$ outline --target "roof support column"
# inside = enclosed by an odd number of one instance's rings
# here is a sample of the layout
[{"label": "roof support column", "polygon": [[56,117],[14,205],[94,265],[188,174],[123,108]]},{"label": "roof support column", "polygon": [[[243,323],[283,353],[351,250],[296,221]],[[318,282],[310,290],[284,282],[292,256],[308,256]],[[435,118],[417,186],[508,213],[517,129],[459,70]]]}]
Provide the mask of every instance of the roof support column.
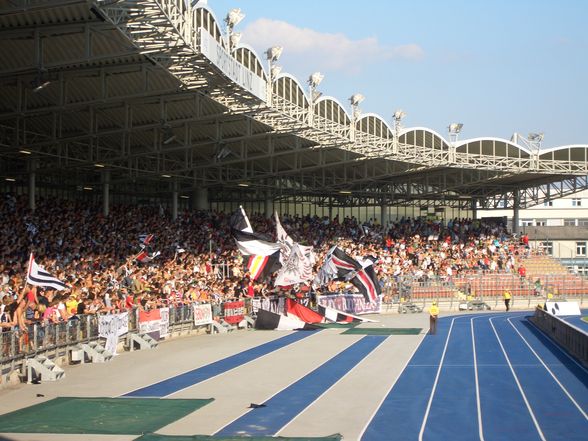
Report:
[{"label": "roof support column", "polygon": [[382,226],[383,231],[385,231],[389,220],[389,212],[388,214],[389,207],[385,204],[383,203],[380,207],[380,222]]},{"label": "roof support column", "polygon": [[476,198],[472,198],[471,202],[472,220],[476,220],[477,218],[477,200]]},{"label": "roof support column", "polygon": [[38,164],[37,158],[32,158],[29,163],[29,183],[28,187],[29,203],[29,209],[34,213],[36,206],[36,171]]},{"label": "roof support column", "polygon": [[513,212],[512,229],[512,233],[516,235],[519,231],[519,218],[520,196],[520,191],[518,188],[514,190],[513,197]]},{"label": "roof support column", "polygon": [[208,192],[208,188],[204,187],[199,187],[194,189],[193,196],[192,195],[193,201],[193,206],[195,210],[200,211],[206,211],[209,209]]},{"label": "roof support column", "polygon": [[173,221],[177,220],[178,214],[178,187],[177,182],[173,182],[172,201],[172,219]]},{"label": "roof support column", "polygon": [[265,199],[264,204],[265,217],[267,218],[271,218],[273,214],[274,210],[274,201],[272,197],[270,192],[268,192]]},{"label": "roof support column", "polygon": [[106,217],[109,215],[109,210],[110,202],[109,198],[110,184],[110,170],[102,170],[102,208],[103,216]]}]

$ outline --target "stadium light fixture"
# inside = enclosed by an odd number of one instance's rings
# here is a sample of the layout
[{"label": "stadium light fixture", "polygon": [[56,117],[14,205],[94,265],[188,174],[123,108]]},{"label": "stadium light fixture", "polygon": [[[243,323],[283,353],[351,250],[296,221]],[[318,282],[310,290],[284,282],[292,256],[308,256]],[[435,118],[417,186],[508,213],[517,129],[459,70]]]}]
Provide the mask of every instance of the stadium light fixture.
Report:
[{"label": "stadium light fixture", "polygon": [[311,94],[313,103],[314,102],[316,101],[324,94],[321,92],[316,90],[312,90]]},{"label": "stadium light fixture", "polygon": [[93,190],[93,187],[86,186],[82,188],[84,189],[82,190],[91,191]]},{"label": "stadium light fixture", "polygon": [[272,65],[270,71],[272,79],[273,78],[275,78],[281,73],[282,67],[277,65]]},{"label": "stadium light fixture", "polygon": [[344,195],[352,194],[352,191],[346,190],[341,190],[340,189],[339,194],[346,194]]},{"label": "stadium light fixture", "polygon": [[450,134],[459,134],[461,131],[463,127],[463,124],[461,123],[452,123],[448,126],[448,130]]},{"label": "stadium light fixture", "polygon": [[237,185],[241,187],[249,187],[249,184],[247,183],[238,183]]},{"label": "stadium light fixture", "polygon": [[449,136],[450,140],[450,143],[454,143],[457,142],[459,133],[460,133],[463,127],[463,123],[451,123],[448,127]]},{"label": "stadium light fixture", "polygon": [[16,180],[17,179],[8,177],[4,179],[6,180],[4,181],[12,182],[16,182]]},{"label": "stadium light fixture", "polygon": [[27,150],[26,150],[22,149],[24,150],[19,150],[20,153],[28,155],[32,154],[32,152]]},{"label": "stadium light fixture", "polygon": [[237,47],[241,39],[241,33],[231,33],[230,37],[229,38],[231,50]]},{"label": "stadium light fixture", "polygon": [[396,111],[395,111],[393,115],[395,122],[399,122],[406,117],[406,113],[402,110],[400,109]]},{"label": "stadium light fixture", "polygon": [[161,177],[166,178],[171,178],[171,175],[166,174],[162,174]]},{"label": "stadium light fixture", "polygon": [[362,102],[363,102],[365,98],[362,94],[358,93],[354,94],[349,98],[349,100],[352,106],[357,106]]},{"label": "stadium light fixture", "polygon": [[105,166],[105,165],[98,163],[94,164],[95,167],[100,168],[104,168]]},{"label": "stadium light fixture", "polygon": [[311,74],[308,79],[308,83],[312,89],[314,89],[318,87],[324,78],[324,75],[319,72],[314,72],[316,73]]},{"label": "stadium light fixture", "polygon": [[235,26],[239,23],[245,18],[245,14],[243,13],[242,12],[240,8],[232,8],[227,14],[227,15],[224,20],[228,27],[232,29]]},{"label": "stadium light fixture", "polygon": [[534,133],[529,133],[528,138],[529,141],[538,142],[542,142],[544,138],[544,133],[536,133],[532,132]]},{"label": "stadium light fixture", "polygon": [[283,47],[279,46],[275,46],[266,50],[266,55],[267,59],[271,62],[275,62],[278,61],[283,51]]}]

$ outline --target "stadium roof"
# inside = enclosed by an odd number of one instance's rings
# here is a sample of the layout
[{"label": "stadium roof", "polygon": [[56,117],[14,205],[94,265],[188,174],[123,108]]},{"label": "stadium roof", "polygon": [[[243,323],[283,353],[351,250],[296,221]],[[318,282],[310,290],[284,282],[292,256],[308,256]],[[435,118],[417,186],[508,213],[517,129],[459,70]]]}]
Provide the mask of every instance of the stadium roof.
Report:
[{"label": "stadium roof", "polygon": [[190,196],[195,188],[208,188],[210,201],[235,201],[275,199],[305,200],[320,204],[351,205],[401,205],[427,200],[434,204],[467,207],[473,198],[486,207],[515,204],[514,191],[520,191],[519,206],[526,206],[587,188],[588,145],[575,145],[543,150],[525,139],[480,138],[467,140],[448,140],[426,127],[402,128],[399,121],[390,124],[376,114],[361,114],[359,107],[349,110],[333,97],[312,95],[299,80],[288,74],[271,74],[271,65],[246,44],[230,47],[217,17],[206,4],[176,0],[12,0],[0,6],[0,176],[26,181],[29,170],[36,169],[37,185],[68,188],[99,187],[105,170],[109,170],[112,193],[167,197],[173,187]]}]

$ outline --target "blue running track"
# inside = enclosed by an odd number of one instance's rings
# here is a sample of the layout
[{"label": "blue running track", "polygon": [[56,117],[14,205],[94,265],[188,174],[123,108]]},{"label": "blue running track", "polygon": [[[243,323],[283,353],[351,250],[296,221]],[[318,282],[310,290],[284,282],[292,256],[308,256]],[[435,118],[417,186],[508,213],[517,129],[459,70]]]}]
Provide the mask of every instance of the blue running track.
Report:
[{"label": "blue running track", "polygon": [[221,436],[269,436],[274,435],[290,421],[307,407],[341,378],[358,364],[385,340],[385,336],[366,336],[361,339],[316,369],[265,402],[265,407],[255,408],[219,431],[214,435]]},{"label": "blue running track", "polygon": [[520,313],[475,315],[448,317],[440,320],[437,335],[426,337],[364,431],[362,441],[421,440],[441,441],[558,440],[567,441],[588,439],[588,372],[533,326],[526,318],[527,313]]}]

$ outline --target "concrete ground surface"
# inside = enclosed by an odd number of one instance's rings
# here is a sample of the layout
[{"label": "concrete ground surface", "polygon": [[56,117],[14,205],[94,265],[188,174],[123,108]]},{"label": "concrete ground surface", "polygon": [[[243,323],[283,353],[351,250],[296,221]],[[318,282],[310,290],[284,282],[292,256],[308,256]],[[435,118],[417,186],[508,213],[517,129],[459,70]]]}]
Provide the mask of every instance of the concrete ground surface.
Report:
[{"label": "concrete ground surface", "polygon": [[[200,382],[183,387],[169,386],[169,392],[161,395],[164,399],[187,398],[214,398],[213,402],[155,432],[165,435],[213,435],[249,415],[251,403],[260,404],[273,399],[288,405],[288,390],[312,386],[303,384],[303,379],[324,371],[316,383],[316,395],[302,406],[285,424],[278,425],[271,434],[275,436],[318,437],[340,433],[345,441],[360,439],[390,391],[426,336],[429,324],[428,313],[398,314],[395,307],[384,314],[365,316],[378,321],[373,323],[363,323],[358,327],[383,328],[422,328],[417,335],[391,335],[382,337],[342,334],[346,329],[327,329],[309,333],[300,339],[240,364],[232,365]],[[201,335],[177,338],[162,342],[156,349],[121,353],[109,362],[101,364],[85,364],[65,367],[66,376],[63,380],[35,385],[21,384],[0,390],[0,421],[3,414],[61,396],[86,397],[117,397],[163,381],[165,391],[167,381],[188,372],[243,352],[254,352],[262,345],[279,340],[293,332],[240,330],[229,334]],[[84,435],[0,433],[0,440],[29,441],[72,441],[81,439],[91,441],[132,441],[138,435]],[[334,370],[328,365],[335,358],[369,339],[378,339],[373,348],[346,369]],[[497,302],[498,307],[488,312],[446,311],[441,303],[442,316],[464,315],[479,316],[504,311],[504,305]],[[439,335],[438,346],[444,343]],[[390,440],[399,439],[390,434]],[[63,418],[75,418],[74,414]]]},{"label": "concrete ground surface", "polygon": [[[0,420],[3,414],[61,396],[90,397],[116,397],[137,389],[166,379],[284,336],[288,332],[248,330],[222,334],[181,337],[163,342],[155,349],[121,353],[108,363],[65,366],[66,376],[63,380],[35,385],[25,383],[0,390]],[[361,339],[363,335],[342,335],[343,329],[325,329],[295,343],[261,357],[216,377],[172,394],[165,398],[215,398],[212,403],[156,432],[163,434],[172,435],[212,434],[247,411],[251,403],[262,403],[278,391],[290,385],[345,348]],[[385,314],[369,316],[379,322],[361,324],[360,327],[422,328],[420,335],[391,335],[379,346],[278,434],[282,436],[324,436],[336,433],[344,434],[344,439],[356,439],[424,337],[428,327],[428,314]],[[79,435],[50,434],[1,434],[5,439],[29,441],[80,440]],[[135,439],[136,435],[84,435],[84,441],[129,441]],[[76,418],[70,414],[63,418]]]}]

